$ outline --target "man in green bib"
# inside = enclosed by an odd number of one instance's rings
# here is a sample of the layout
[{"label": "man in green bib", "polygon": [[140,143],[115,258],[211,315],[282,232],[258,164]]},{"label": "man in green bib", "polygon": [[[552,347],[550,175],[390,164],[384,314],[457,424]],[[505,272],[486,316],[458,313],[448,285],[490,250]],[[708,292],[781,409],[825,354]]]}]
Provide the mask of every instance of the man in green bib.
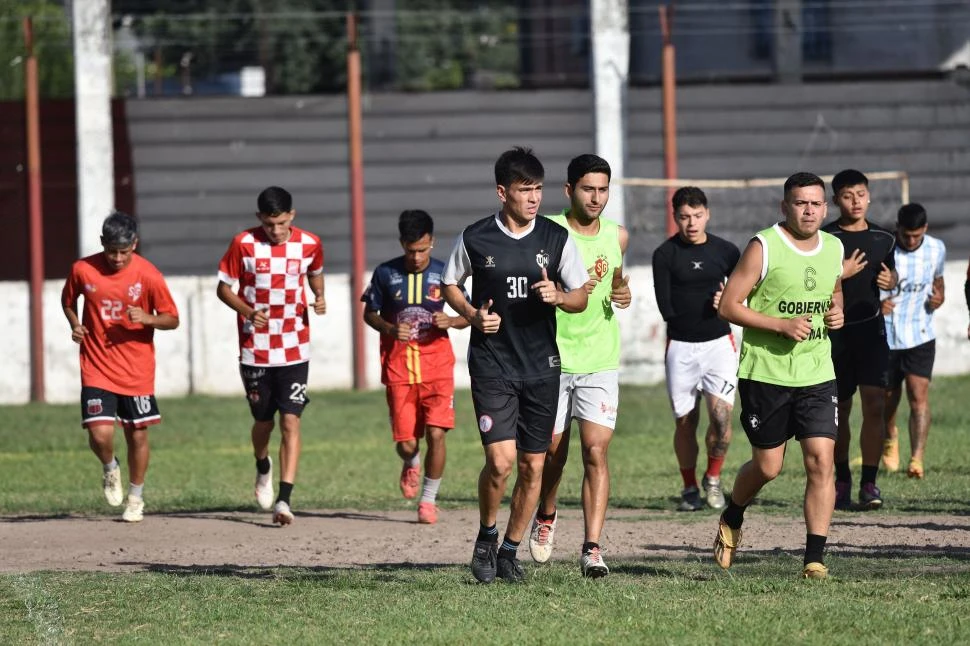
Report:
[{"label": "man in green bib", "polygon": [[763,487],[781,473],[787,441],[793,437],[801,443],[806,477],[804,508],[807,536],[802,577],[820,580],[828,575],[822,559],[834,505],[834,449],[838,425],[837,392],[828,332],[843,326],[841,279],[843,246],[835,236],[818,230],[827,214],[824,181],[811,173],[797,173],[786,180],[781,208],[786,220],[758,233],[748,244],[722,295],[718,310],[721,317],[744,328],[738,371],[742,426],[752,446],[752,458],[739,469],[727,507],[721,516],[714,546],[715,561],[724,569],[729,568],[742,536],[741,528],[745,509]]},{"label": "man in green bib", "polygon": [[539,505],[530,534],[530,553],[536,562],[545,562],[551,557],[557,515],[556,500],[558,488],[567,457],[572,419],[579,423],[584,471],[582,494],[585,533],[580,555],[581,573],[587,577],[604,577],[610,572],[601,555],[599,541],[604,523],[610,485],[607,452],[615,424],[618,405],[619,328],[613,307],[627,308],[632,300],[627,278],[622,277],[622,261],[628,242],[628,234],[625,228],[601,215],[609,199],[610,166],[603,158],[585,153],[573,159],[568,166],[565,190],[571,204],[562,214],[548,217],[566,229],[578,248],[590,278],[586,285],[589,305],[585,311],[568,315],[557,310],[557,343],[562,363],[556,421],[544,466]]}]

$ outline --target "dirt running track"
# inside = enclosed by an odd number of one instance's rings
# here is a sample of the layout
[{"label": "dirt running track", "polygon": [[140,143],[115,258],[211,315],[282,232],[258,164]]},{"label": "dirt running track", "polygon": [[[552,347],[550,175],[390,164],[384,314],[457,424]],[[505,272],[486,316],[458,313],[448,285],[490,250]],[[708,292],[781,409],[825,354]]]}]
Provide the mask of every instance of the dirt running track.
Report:
[{"label": "dirt running track", "polygon": [[[0,518],[0,572],[63,571],[176,571],[225,570],[280,567],[339,568],[398,565],[418,568],[468,563],[478,522],[476,510],[443,510],[437,526],[418,525],[413,511],[371,512],[331,510],[298,513],[294,524],[283,529],[270,524],[270,514],[241,512],[149,514],[141,524],[130,525],[108,516],[33,517],[11,516]],[[927,555],[944,554],[966,559],[970,568],[970,515],[890,516],[883,513],[837,514],[830,533],[829,554]],[[676,559],[709,559],[717,515],[703,512],[704,516],[620,509],[609,513],[603,544],[607,563],[622,571],[622,561],[659,556]],[[805,526],[799,521],[754,514],[747,517],[742,554],[802,553]],[[554,558],[576,559],[582,536],[582,519],[579,510],[562,510],[559,523]],[[529,563],[526,545],[519,555]],[[499,529],[504,530],[505,518],[500,516]]]}]

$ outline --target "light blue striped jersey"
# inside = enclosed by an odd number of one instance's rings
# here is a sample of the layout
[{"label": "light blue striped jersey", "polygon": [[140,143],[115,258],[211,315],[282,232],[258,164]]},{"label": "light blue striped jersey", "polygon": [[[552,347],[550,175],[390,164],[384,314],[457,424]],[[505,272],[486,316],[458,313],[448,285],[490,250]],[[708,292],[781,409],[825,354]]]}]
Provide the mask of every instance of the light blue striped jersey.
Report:
[{"label": "light blue striped jersey", "polygon": [[910,252],[897,245],[894,252],[896,267],[899,278],[896,288],[889,292],[881,291],[882,298],[892,298],[895,304],[894,311],[884,318],[890,350],[910,349],[935,339],[933,312],[926,307],[926,303],[931,294],[934,280],[943,276],[946,250],[944,243],[939,239],[926,234],[920,246]]}]

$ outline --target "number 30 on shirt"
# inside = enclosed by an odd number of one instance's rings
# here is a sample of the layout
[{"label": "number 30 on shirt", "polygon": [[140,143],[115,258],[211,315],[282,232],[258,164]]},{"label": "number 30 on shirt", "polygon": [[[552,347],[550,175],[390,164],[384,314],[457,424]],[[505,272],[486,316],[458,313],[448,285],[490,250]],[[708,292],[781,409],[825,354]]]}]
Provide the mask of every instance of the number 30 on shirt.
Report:
[{"label": "number 30 on shirt", "polygon": [[528,297],[528,279],[524,276],[509,276],[506,278],[509,288],[507,295],[509,299],[523,299]]}]

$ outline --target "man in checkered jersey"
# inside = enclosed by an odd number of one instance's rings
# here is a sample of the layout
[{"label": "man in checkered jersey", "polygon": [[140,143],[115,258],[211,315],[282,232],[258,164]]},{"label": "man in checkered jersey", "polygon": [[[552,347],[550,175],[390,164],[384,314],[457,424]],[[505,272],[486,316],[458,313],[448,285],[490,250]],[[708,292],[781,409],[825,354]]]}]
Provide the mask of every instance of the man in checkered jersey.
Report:
[{"label": "man in checkered jersey", "polygon": [[[309,400],[306,393],[309,356],[309,332],[308,307],[304,289],[304,277],[314,295],[313,310],[318,316],[326,313],[323,272],[323,249],[318,237],[291,224],[296,214],[289,192],[273,185],[261,192],[257,199],[259,226],[243,231],[233,239],[219,264],[217,296],[237,313],[240,354],[240,371],[254,421],[251,433],[257,470],[255,493],[260,508],[273,511],[273,522],[286,526],[293,521],[290,500],[298,464],[300,448],[300,416]],[[279,412],[281,433],[279,494],[273,503],[272,462],[267,452],[276,412]],[[240,287],[235,293],[231,287],[237,281]]]}]

